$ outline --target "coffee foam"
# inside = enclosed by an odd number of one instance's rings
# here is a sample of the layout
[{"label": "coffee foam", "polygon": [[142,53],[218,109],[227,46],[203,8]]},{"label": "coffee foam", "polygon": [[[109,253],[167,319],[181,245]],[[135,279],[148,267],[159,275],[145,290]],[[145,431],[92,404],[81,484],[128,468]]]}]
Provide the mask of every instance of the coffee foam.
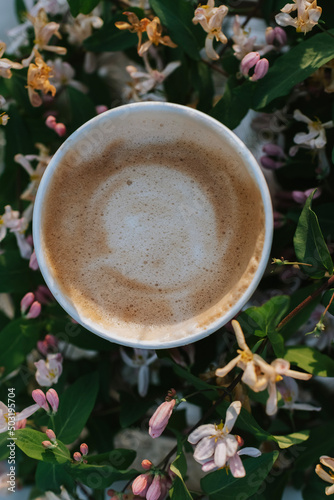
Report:
[{"label": "coffee foam", "polygon": [[185,338],[196,329],[205,330],[211,322],[229,310],[248,287],[255,273],[262,251],[264,236],[264,215],[260,192],[251,176],[228,149],[214,143],[209,147],[199,140],[198,134],[183,133],[176,122],[174,140],[167,140],[161,123],[150,123],[150,134],[137,130],[137,135],[132,132],[131,141],[126,138],[98,144],[83,159],[79,148],[67,151],[54,173],[46,194],[42,224],[42,245],[51,274],[78,314],[89,325],[98,324],[100,329],[113,332],[119,340],[152,341]]}]

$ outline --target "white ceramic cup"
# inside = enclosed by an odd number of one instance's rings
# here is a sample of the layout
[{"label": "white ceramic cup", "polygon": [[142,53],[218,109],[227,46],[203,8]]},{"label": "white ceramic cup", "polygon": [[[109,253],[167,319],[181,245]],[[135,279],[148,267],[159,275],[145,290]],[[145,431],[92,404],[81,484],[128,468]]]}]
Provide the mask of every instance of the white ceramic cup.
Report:
[{"label": "white ceramic cup", "polygon": [[[36,198],[33,217],[33,236],[36,254],[40,269],[47,285],[58,302],[71,317],[90,331],[106,339],[119,344],[138,348],[155,349],[170,348],[188,344],[204,338],[230,321],[244,306],[256,289],[267,265],[272,242],[273,222],[271,199],[265,179],[257,162],[245,145],[236,135],[219,122],[207,115],[194,109],[170,103],[145,102],[120,106],[97,116],[83,125],[66,140],[53,157],[42,178]],[[168,325],[157,338],[151,335],[147,337],[143,331],[138,334],[123,335],[122,330],[113,330],[98,323],[78,309],[62,291],[50,270],[43,251],[41,233],[43,212],[45,208],[45,194],[56,170],[69,150],[74,150],[85,157],[99,154],[98,141],[109,137],[112,143],[120,134],[123,138],[125,129],[129,134],[127,139],[131,140],[131,127],[146,123],[149,131],[149,125],[157,117],[165,124],[164,133],[172,136],[182,129],[184,134],[191,133],[192,137],[196,136],[206,144],[219,140],[229,154],[240,161],[257,185],[262,198],[265,221],[265,232],[262,252],[255,272],[247,287],[226,312],[215,316],[209,324],[202,325],[192,321],[188,322],[181,335],[177,325]],[[168,128],[170,122],[177,125]],[[145,124],[141,126],[145,135]]]}]

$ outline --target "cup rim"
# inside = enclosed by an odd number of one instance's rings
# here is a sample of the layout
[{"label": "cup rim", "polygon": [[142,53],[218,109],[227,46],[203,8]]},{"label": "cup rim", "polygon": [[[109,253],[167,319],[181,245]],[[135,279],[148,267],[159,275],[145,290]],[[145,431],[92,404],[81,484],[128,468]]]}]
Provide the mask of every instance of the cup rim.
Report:
[{"label": "cup rim", "polygon": [[[255,291],[263,275],[269,258],[273,235],[273,212],[270,194],[265,177],[256,159],[247,147],[236,134],[219,121],[203,112],[181,105],[172,103],[151,101],[145,102],[125,104],[109,110],[89,120],[68,137],[52,157],[42,177],[35,200],[33,212],[33,238],[36,255],[40,270],[46,283],[56,300],[61,306],[72,318],[89,331],[111,342],[130,347],[146,349],[165,349],[177,347],[189,344],[205,338],[216,331],[227,323],[243,308]],[[214,321],[205,329],[178,339],[166,341],[135,341],[121,338],[112,332],[108,334],[87,323],[80,317],[64,295],[51,275],[44,257],[41,244],[41,228],[42,208],[44,196],[55,169],[71,145],[81,138],[83,134],[96,126],[97,122],[121,117],[126,111],[139,112],[143,109],[159,111],[166,109],[181,115],[187,115],[191,118],[204,121],[207,125],[220,131],[226,141],[240,156],[256,183],[261,194],[264,212],[264,219],[265,233],[261,256],[257,269],[246,290],[227,312]]]}]

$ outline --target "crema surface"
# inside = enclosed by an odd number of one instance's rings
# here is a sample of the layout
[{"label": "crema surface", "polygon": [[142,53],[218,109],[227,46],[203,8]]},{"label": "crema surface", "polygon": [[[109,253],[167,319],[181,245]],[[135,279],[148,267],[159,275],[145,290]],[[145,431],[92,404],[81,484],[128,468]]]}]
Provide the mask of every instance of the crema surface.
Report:
[{"label": "crema surface", "polygon": [[82,318],[107,330],[112,330],[121,338],[152,340],[186,337],[194,327],[205,328],[216,316],[229,309],[245,290],[252,279],[261,255],[264,235],[264,215],[260,192],[251,176],[237,159],[222,147],[201,142],[189,132],[181,133],[171,140],[166,138],[165,123],[157,123],[157,136],[141,139],[140,134],[109,140],[109,144],[97,144],[96,150],[88,154],[70,149],[57,167],[46,193],[42,223],[42,243],[48,267],[61,290]]}]

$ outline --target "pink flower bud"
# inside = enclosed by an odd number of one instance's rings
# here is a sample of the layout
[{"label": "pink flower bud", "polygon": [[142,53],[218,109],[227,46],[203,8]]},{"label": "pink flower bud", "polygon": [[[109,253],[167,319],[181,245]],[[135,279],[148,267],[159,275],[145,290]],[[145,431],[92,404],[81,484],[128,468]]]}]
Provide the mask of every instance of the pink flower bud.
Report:
[{"label": "pink flower bud", "polygon": [[277,229],[282,227],[285,223],[285,216],[282,214],[276,211],[275,210],[273,214],[274,216],[274,228]]},{"label": "pink flower bud", "polygon": [[268,154],[267,155],[281,158],[285,158],[286,156],[282,148],[276,144],[268,143],[264,145],[262,149],[264,153]]},{"label": "pink flower bud", "polygon": [[36,318],[40,315],[41,311],[41,305],[38,301],[34,301],[36,302],[33,302],[27,315],[26,314],[26,319],[34,319]]},{"label": "pink flower bud", "polygon": [[32,391],[32,398],[34,399],[35,403],[39,405],[40,407],[45,409],[47,412],[49,409],[49,407],[47,403],[45,394],[44,393],[41,389],[36,389]]},{"label": "pink flower bud", "polygon": [[59,403],[59,398],[57,392],[52,388],[48,390],[46,394],[46,398],[52,409],[54,413],[56,413],[58,409]]},{"label": "pink flower bud", "polygon": [[252,81],[256,81],[264,77],[268,71],[269,67],[269,62],[266,58],[262,58],[256,63],[253,76],[249,79]]},{"label": "pink flower bud", "polygon": [[149,473],[139,475],[133,482],[132,485],[132,491],[134,495],[145,497],[146,493],[152,482],[153,478],[153,476]]},{"label": "pink flower bud", "polygon": [[149,487],[146,494],[146,500],[157,500],[160,498],[161,494],[161,477],[158,475],[156,475],[153,480],[151,485]]},{"label": "pink flower bud", "polygon": [[80,446],[80,450],[81,454],[85,456],[86,455],[87,455],[89,450],[88,449],[88,445],[86,443],[82,443]]},{"label": "pink flower bud", "polygon": [[34,301],[35,298],[33,293],[31,292],[29,292],[23,297],[20,304],[21,306],[21,313],[24,314]]},{"label": "pink flower bud", "polygon": [[176,403],[175,398],[170,401],[166,401],[160,405],[152,416],[149,422],[149,433],[152,438],[156,438],[160,436],[166,427],[173,410]]},{"label": "pink flower bud", "polygon": [[265,33],[265,39],[267,44],[272,45],[275,39],[275,32],[273,28],[271,27],[267,27]]},{"label": "pink flower bud", "polygon": [[23,419],[15,423],[15,428],[16,430],[25,428],[26,427],[27,419]]},{"label": "pink flower bud", "polygon": [[35,297],[41,304],[46,305],[50,303],[50,302],[54,300],[54,298],[51,292],[46,285],[39,285],[36,290],[35,293]]},{"label": "pink flower bud", "polygon": [[81,462],[82,461],[82,457],[81,453],[77,452],[76,451],[73,455],[73,459],[78,462]]},{"label": "pink flower bud", "polygon": [[49,440],[53,442],[56,441],[56,436],[53,430],[51,429],[47,429],[45,432],[47,437],[48,437]]},{"label": "pink flower bud", "polygon": [[47,449],[54,448],[54,446],[51,442],[46,440],[47,441],[43,441],[42,444],[42,446]]},{"label": "pink flower bud", "polygon": [[45,123],[48,128],[53,129],[55,128],[56,123],[56,119],[53,115],[49,115],[46,120]]},{"label": "pink flower bud", "polygon": [[267,169],[274,170],[275,170],[285,165],[285,163],[284,162],[276,161],[271,158],[268,156],[263,156],[260,158],[260,162],[263,167]]},{"label": "pink flower bud", "polygon": [[39,267],[36,255],[35,250],[34,250],[30,258],[29,263],[29,268],[35,271],[39,269]]},{"label": "pink flower bud", "polygon": [[48,353],[53,352],[57,349],[58,343],[58,341],[56,337],[50,334],[47,334],[44,339],[37,342],[37,348],[42,355],[47,356]]},{"label": "pink flower bud", "polygon": [[146,470],[150,470],[152,468],[152,464],[153,465],[151,461],[147,459],[144,459],[141,463],[142,468]]},{"label": "pink flower bud", "polygon": [[287,36],[285,31],[280,27],[275,27],[274,30],[275,34],[275,38],[280,45],[282,46],[286,44],[287,40]]},{"label": "pink flower bud", "polygon": [[97,114],[99,114],[103,113],[108,110],[108,107],[104,105],[98,105],[95,107]]},{"label": "pink flower bud", "polygon": [[62,123],[57,123],[54,128],[54,130],[58,135],[59,137],[63,137],[66,133],[66,126]]},{"label": "pink flower bud", "polygon": [[256,65],[260,59],[260,54],[257,52],[251,52],[244,56],[244,57],[241,62],[240,69],[243,75],[246,76],[248,75],[250,69]]}]

